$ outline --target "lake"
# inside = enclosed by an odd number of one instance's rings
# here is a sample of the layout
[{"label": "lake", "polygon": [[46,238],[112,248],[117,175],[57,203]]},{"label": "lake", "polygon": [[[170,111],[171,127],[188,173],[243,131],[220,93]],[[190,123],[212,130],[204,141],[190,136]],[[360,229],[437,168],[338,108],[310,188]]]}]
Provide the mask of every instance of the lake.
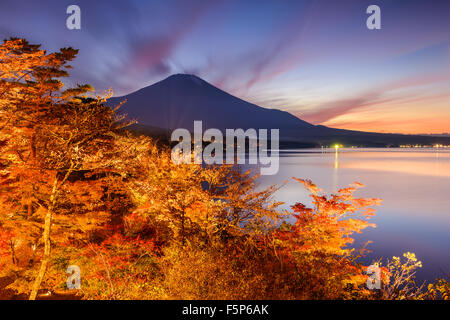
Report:
[{"label": "lake", "polygon": [[367,264],[378,257],[389,258],[400,256],[406,251],[414,252],[424,266],[417,272],[417,280],[432,280],[450,273],[450,149],[419,148],[405,149],[343,149],[337,152],[333,149],[305,149],[280,151],[280,168],[278,174],[271,176],[260,176],[260,187],[283,183],[287,179],[291,180],[275,194],[275,200],[286,202],[284,209],[297,202],[311,203],[307,193],[298,182],[292,181],[291,177],[310,179],[327,193],[336,191],[356,181],[365,184],[364,188],[359,189],[355,194],[359,197],[371,197],[384,199],[382,205],[377,207],[376,216],[371,219],[378,227],[365,229],[362,234],[356,234],[353,247],[359,247],[368,240],[373,241],[367,248],[373,251],[361,260]]}]

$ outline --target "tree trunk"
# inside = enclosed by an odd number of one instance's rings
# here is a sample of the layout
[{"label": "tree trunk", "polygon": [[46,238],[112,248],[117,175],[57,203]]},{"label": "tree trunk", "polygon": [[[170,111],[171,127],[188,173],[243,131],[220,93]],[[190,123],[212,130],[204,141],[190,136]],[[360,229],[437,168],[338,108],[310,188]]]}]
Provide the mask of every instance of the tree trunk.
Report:
[{"label": "tree trunk", "polygon": [[185,224],[184,226],[185,221],[184,212],[181,214],[182,218],[182,243],[183,247],[185,243]]},{"label": "tree trunk", "polygon": [[51,225],[52,221],[52,216],[56,200],[56,196],[58,184],[58,179],[56,175],[54,182],[52,192],[50,199],[50,204],[45,217],[43,237],[44,245],[44,254],[41,263],[40,269],[38,274],[34,282],[32,290],[30,295],[29,300],[35,300],[39,289],[47,269],[48,264],[50,259],[51,243],[50,238]]}]

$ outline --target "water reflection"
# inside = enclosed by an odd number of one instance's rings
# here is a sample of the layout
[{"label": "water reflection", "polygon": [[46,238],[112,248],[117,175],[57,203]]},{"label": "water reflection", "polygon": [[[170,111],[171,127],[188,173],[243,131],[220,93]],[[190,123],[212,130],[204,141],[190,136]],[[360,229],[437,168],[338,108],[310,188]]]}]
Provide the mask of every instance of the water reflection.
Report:
[{"label": "water reflection", "polygon": [[[383,198],[383,203],[373,220],[377,225],[377,229],[368,229],[356,237],[356,245],[371,239],[373,243],[368,247],[373,251],[366,260],[381,256],[390,257],[408,251],[415,252],[423,262],[424,268],[418,272],[418,279],[429,279],[441,275],[441,269],[450,274],[450,150],[422,149],[418,150],[400,149],[336,149],[324,150],[317,149],[305,150],[292,150],[281,153],[280,170],[277,175],[261,177],[261,187],[280,183],[293,177],[310,179],[327,192],[333,192],[356,181],[363,183],[366,187],[357,191],[358,196]],[[301,187],[294,182],[290,182],[275,194],[276,200],[286,202],[285,209],[298,201],[309,204],[310,200]]]},{"label": "water reflection", "polygon": [[333,184],[332,191],[336,192],[338,189],[339,188],[338,183],[338,178],[339,160],[339,149],[337,148],[336,147],[335,152],[334,168],[333,175]]}]

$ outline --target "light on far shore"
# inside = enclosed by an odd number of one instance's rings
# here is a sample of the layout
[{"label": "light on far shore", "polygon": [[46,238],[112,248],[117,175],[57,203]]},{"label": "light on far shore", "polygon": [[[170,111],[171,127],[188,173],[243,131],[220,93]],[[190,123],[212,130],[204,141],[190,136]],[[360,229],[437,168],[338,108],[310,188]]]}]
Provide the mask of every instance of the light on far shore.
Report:
[{"label": "light on far shore", "polygon": [[401,145],[398,147],[403,148],[450,148],[450,145],[436,144],[434,145]]}]

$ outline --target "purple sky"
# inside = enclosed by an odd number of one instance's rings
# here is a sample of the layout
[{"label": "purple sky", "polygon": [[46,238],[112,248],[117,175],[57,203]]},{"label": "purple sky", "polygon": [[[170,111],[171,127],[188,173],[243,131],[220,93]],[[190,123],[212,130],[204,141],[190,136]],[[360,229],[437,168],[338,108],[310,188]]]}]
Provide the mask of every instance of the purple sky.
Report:
[{"label": "purple sky", "polygon": [[[229,92],[261,106],[286,110],[312,123],[344,128],[385,132],[430,133],[450,132],[450,0],[420,1],[393,0],[383,1],[348,0],[330,1],[319,0],[303,1],[223,0],[135,1],[84,1],[46,0],[40,1],[2,0],[0,4],[0,37],[22,36],[51,50],[68,45],[81,50],[69,83],[90,83],[100,92],[112,87],[116,95],[124,95],[160,80],[173,73],[193,73]],[[82,15],[81,30],[68,30],[65,25],[66,9],[69,4],[80,5]],[[382,30],[368,30],[366,26],[366,7],[374,3],[381,7]]]}]

